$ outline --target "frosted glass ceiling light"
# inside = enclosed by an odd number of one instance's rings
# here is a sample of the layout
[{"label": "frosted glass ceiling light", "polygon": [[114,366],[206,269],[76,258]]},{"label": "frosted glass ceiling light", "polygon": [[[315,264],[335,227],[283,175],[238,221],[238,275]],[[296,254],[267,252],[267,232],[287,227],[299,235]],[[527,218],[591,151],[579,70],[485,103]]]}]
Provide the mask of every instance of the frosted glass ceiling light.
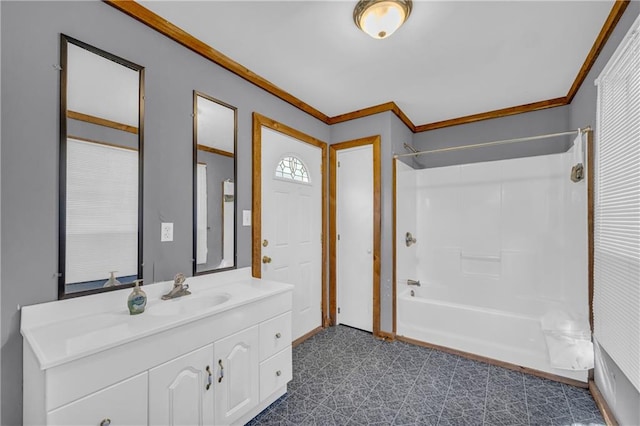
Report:
[{"label": "frosted glass ceiling light", "polygon": [[411,13],[412,5],[412,0],[360,0],[357,4],[354,10],[353,17],[356,25],[363,31],[372,37],[378,39],[382,39],[386,38],[395,32],[407,19]]}]

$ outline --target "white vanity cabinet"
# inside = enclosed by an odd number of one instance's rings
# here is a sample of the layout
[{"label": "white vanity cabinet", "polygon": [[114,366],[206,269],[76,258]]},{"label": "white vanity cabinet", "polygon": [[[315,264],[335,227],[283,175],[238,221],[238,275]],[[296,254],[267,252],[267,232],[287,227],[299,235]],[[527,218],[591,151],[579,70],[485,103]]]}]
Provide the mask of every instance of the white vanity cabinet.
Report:
[{"label": "white vanity cabinet", "polygon": [[214,391],[212,381],[213,367],[212,363],[213,345],[208,345],[202,348],[184,355],[152,369],[149,372],[149,425],[213,425],[213,415]]},{"label": "white vanity cabinet", "polygon": [[145,372],[87,396],[50,412],[47,416],[47,424],[59,426],[86,425],[106,426],[127,425],[142,425],[147,424],[147,373]]},{"label": "white vanity cabinet", "polygon": [[259,324],[260,326],[260,400],[265,400],[275,391],[288,383],[292,378],[292,350],[291,311]]},{"label": "white vanity cabinet", "polygon": [[217,372],[215,383],[216,388],[215,409],[215,425],[221,425],[232,424],[252,409],[258,405],[259,399],[259,329],[257,325],[214,343],[214,357]]},{"label": "white vanity cabinet", "polygon": [[[178,424],[211,425],[244,424],[285,393],[287,384],[291,379],[291,324],[292,286],[250,278],[248,267],[242,280],[229,281],[223,285],[198,287],[198,283],[214,279],[209,276],[189,278],[191,294],[184,299],[186,309],[181,308],[182,301],[162,301],[158,298],[170,287],[171,283],[160,289],[145,285],[149,300],[145,314],[130,316],[122,307],[128,291],[117,291],[86,297],[23,307],[21,331],[24,337],[23,376],[23,421],[25,425],[163,425]],[[201,311],[193,309],[203,306],[200,300],[225,300]],[[113,310],[105,310],[104,304],[113,306]],[[238,278],[240,269],[230,274]],[[100,305],[103,311],[92,312]]]}]

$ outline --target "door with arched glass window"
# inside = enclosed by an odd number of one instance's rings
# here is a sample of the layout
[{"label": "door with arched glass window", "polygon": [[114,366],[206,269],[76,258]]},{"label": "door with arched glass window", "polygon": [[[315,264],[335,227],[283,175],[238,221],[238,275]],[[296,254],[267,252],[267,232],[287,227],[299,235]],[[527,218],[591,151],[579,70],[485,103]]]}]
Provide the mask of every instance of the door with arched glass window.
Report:
[{"label": "door with arched glass window", "polygon": [[322,170],[323,149],[317,146],[262,126],[261,135],[261,274],[262,278],[293,284],[293,340],[297,339],[322,326],[322,183],[323,179]]}]

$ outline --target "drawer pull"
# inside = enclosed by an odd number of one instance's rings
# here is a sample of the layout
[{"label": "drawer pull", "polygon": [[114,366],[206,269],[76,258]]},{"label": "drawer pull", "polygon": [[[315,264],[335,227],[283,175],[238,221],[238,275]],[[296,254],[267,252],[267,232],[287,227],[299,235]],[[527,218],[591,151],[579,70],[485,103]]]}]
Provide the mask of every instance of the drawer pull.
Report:
[{"label": "drawer pull", "polygon": [[108,418],[103,419],[100,423],[100,426],[109,426],[111,424],[111,420]]},{"label": "drawer pull", "polygon": [[276,371],[276,376],[281,376],[282,374],[281,370],[277,370],[279,371]]},{"label": "drawer pull", "polygon": [[213,381],[212,376],[212,374],[210,366],[206,366],[206,369],[205,369],[208,375],[207,378],[207,382],[205,388],[207,390],[209,390],[211,386]]},{"label": "drawer pull", "polygon": [[280,332],[279,332],[275,334],[275,336],[278,340],[279,339],[282,337]]},{"label": "drawer pull", "polygon": [[219,358],[220,375],[219,373],[218,383],[221,383],[224,377],[224,369],[221,358],[220,360]]}]

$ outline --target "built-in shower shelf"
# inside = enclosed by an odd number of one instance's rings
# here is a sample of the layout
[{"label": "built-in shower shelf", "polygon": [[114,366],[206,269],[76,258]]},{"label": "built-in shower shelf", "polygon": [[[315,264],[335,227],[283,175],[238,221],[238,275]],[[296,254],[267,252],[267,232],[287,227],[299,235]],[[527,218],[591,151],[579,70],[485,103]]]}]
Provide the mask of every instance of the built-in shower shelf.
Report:
[{"label": "built-in shower shelf", "polygon": [[492,261],[496,261],[498,262],[502,260],[502,259],[501,255],[488,255],[482,254],[466,253],[460,252],[460,258],[463,259],[472,259],[481,260]]}]

